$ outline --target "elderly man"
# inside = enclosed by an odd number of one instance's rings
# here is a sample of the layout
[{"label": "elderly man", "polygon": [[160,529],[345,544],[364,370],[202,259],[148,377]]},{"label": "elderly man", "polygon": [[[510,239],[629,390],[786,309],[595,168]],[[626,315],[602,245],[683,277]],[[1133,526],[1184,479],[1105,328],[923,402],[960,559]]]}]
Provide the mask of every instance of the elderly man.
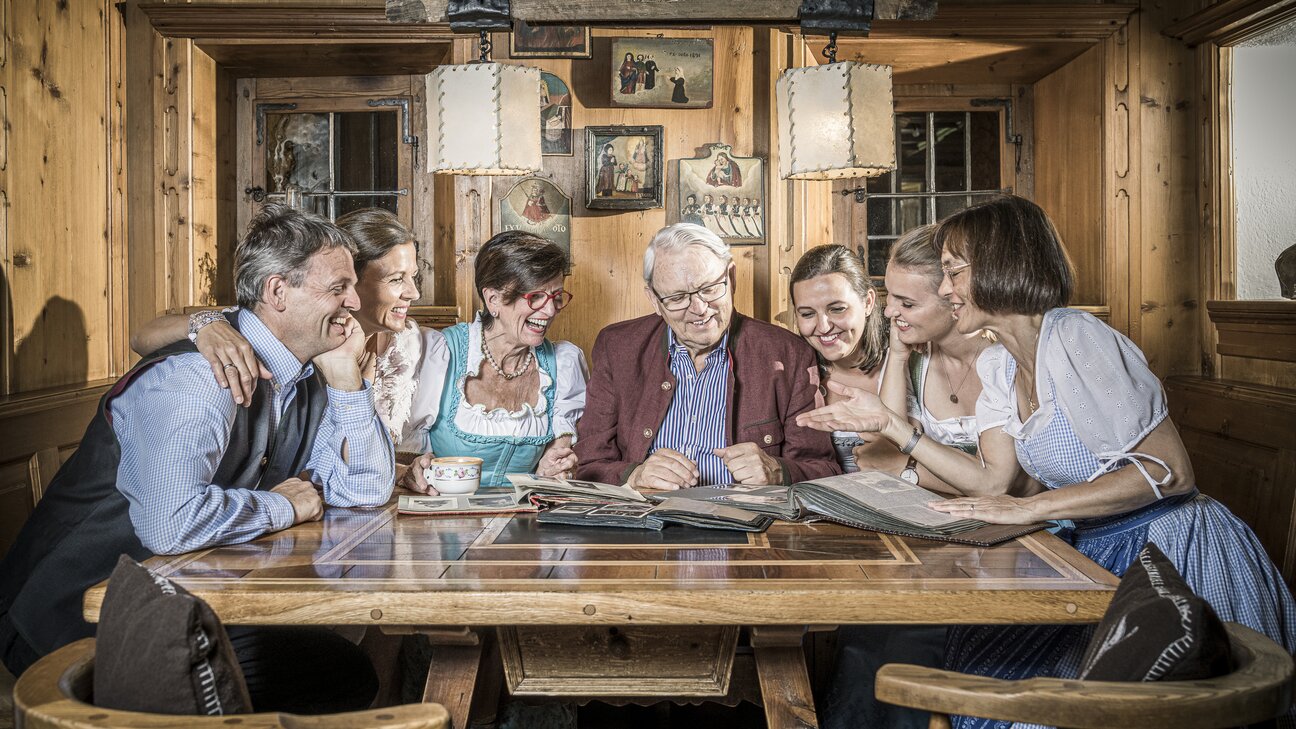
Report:
[{"label": "elderly man", "polygon": [[813,407],[818,382],[815,355],[801,338],[786,330],[733,312],[734,267],[728,246],[706,227],[682,222],[659,231],[644,254],[645,292],[656,314],[608,326],[598,336],[592,354],[593,370],[587,391],[586,410],[577,427],[578,478],[627,484],[635,488],[667,489],[716,484],[784,484],[840,472],[828,435],[795,425],[796,415]]},{"label": "elderly man", "polygon": [[[388,500],[394,483],[393,450],[357,364],[364,352],[364,336],[350,313],[359,307],[350,238],[326,219],[270,204],[253,222],[236,255],[236,290],[241,309],[228,317],[273,376],[257,385],[249,408],[240,407],[216,382],[206,361],[187,340],[146,356],[105,395],[75,455],[59,471],[0,568],[0,656],[15,675],[57,647],[95,633],[81,615],[82,592],[109,576],[121,552],[138,560],[244,541],[323,516],[322,501],[336,506],[375,506]],[[365,704],[375,688],[372,667],[328,649],[330,640],[355,648],[335,635],[301,630],[290,636],[263,629],[230,629],[258,711],[304,708],[258,682],[291,679],[270,668],[295,651],[311,657],[292,680],[315,676],[311,670],[350,670],[333,697],[346,709],[348,697]],[[339,706],[325,701],[316,710]]]}]

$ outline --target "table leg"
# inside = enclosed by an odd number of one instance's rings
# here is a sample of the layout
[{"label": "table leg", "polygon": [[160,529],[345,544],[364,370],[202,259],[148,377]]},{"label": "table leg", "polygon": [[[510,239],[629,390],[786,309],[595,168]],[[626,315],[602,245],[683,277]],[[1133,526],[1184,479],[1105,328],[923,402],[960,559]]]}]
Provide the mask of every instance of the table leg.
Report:
[{"label": "table leg", "polygon": [[773,729],[816,729],[818,725],[809,677],[802,648],[803,628],[753,627],[751,638],[768,728]]},{"label": "table leg", "polygon": [[439,644],[433,638],[432,659],[423,694],[423,702],[440,704],[446,708],[451,718],[451,729],[467,729],[476,681],[482,657],[482,644]]}]

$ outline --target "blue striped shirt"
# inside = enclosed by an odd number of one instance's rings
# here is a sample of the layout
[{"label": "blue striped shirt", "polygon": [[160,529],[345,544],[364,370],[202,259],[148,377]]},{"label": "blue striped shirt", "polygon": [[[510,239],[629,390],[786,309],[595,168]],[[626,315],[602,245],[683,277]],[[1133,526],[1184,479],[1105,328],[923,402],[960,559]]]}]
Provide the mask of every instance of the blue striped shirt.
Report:
[{"label": "blue striped shirt", "polygon": [[[238,543],[293,525],[294,513],[289,499],[272,491],[226,488],[211,482],[227,447],[237,406],[228,391],[217,385],[207,361],[197,352],[173,356],[151,366],[109,404],[113,428],[121,447],[117,487],[129,501],[129,517],[142,544],[155,554],[175,554],[222,544]],[[374,506],[388,500],[395,480],[392,444],[376,413],[367,383],[360,391],[348,392],[327,388],[328,401],[307,466],[315,483],[323,487],[323,501],[333,506]],[[293,398],[298,382],[315,375],[312,364],[302,364],[249,309],[239,310],[240,330],[274,378],[257,386],[273,388],[272,428]],[[349,460],[341,456],[345,440]]]},{"label": "blue striped shirt", "polygon": [[676,341],[673,331],[668,329],[668,345],[670,369],[677,381],[672,402],[654,440],[653,449],[671,448],[697,463],[700,472],[699,485],[732,484],[733,478],[721,459],[713,454],[712,449],[727,447],[726,419],[728,414],[727,401],[727,381],[730,365],[726,334],[719,344],[707,357],[703,370],[698,372],[686,347]]}]

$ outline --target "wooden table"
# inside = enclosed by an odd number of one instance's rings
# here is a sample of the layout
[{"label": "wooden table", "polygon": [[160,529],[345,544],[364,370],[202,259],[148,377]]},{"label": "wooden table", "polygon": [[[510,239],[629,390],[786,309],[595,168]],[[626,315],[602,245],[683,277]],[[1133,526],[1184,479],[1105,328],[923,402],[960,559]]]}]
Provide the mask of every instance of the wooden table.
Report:
[{"label": "wooden table", "polygon": [[[379,509],[328,509],[322,521],[303,525],[244,544],[151,559],[149,565],[208,601],[222,619],[229,624],[374,625],[390,632],[423,630],[444,647],[435,654],[424,698],[447,705],[457,728],[464,728],[483,649],[479,629],[495,626],[508,689],[517,696],[595,696],[630,701],[661,697],[689,700],[735,699],[743,682],[734,668],[740,627],[750,631],[752,661],[770,727],[817,726],[801,642],[807,628],[844,624],[1095,623],[1105,610],[1118,580],[1058,539],[1042,531],[990,549],[896,537],[824,523],[804,525],[776,523],[763,535],[672,527],[663,532],[538,525],[532,515],[473,517],[396,515],[394,503]],[[102,584],[86,592],[86,619],[96,620],[104,589]]]}]

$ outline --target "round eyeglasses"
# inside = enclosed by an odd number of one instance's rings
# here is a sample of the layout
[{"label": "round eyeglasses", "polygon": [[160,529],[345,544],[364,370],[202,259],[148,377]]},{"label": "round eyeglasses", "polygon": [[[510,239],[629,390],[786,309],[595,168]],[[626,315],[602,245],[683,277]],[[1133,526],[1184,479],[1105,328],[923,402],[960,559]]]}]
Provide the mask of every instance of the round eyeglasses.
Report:
[{"label": "round eyeglasses", "polygon": [[559,289],[552,292],[548,292],[541,290],[531,291],[520,296],[527,304],[531,310],[536,311],[542,310],[551,299],[554,303],[556,310],[562,310],[573,299],[573,294],[563,289]]}]

